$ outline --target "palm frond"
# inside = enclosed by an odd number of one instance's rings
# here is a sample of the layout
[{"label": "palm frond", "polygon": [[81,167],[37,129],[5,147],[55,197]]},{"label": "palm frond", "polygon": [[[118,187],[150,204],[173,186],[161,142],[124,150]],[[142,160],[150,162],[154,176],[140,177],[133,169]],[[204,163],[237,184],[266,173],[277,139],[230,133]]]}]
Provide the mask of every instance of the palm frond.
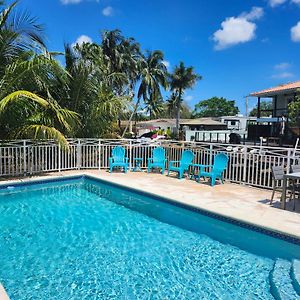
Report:
[{"label": "palm frond", "polygon": [[67,150],[69,149],[69,145],[67,140],[62,133],[58,130],[56,128],[37,124],[39,125],[29,125],[21,126],[23,127],[17,129],[12,133],[12,137],[15,138],[32,138],[36,140],[38,140],[53,139],[59,143],[63,150]]},{"label": "palm frond", "polygon": [[48,106],[48,102],[44,99],[35,94],[28,91],[23,90],[19,90],[11,93],[5,97],[1,100],[0,101],[0,113],[3,113],[10,104],[14,102],[19,101],[25,98],[26,99],[30,100],[42,106],[42,107],[46,107]]}]

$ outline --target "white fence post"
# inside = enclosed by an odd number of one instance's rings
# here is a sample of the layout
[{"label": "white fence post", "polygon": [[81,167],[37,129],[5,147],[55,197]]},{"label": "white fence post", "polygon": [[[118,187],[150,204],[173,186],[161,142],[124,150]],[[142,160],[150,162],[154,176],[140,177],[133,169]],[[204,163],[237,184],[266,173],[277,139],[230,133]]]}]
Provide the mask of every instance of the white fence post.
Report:
[{"label": "white fence post", "polygon": [[98,144],[98,157],[99,155],[98,160],[98,168],[100,172],[100,170],[102,165],[101,162],[101,139],[99,139]]},{"label": "white fence post", "polygon": [[23,163],[24,167],[24,176],[26,176],[27,172],[27,163],[26,159],[27,153],[26,144],[26,140],[23,140],[23,161],[24,165]]},{"label": "white fence post", "polygon": [[213,149],[213,145],[211,143],[209,146],[210,152],[209,165],[212,165],[213,163],[213,152],[212,154]]},{"label": "white fence post", "polygon": [[247,171],[247,163],[248,159],[247,158],[248,154],[248,150],[247,146],[244,146],[243,152],[244,150],[244,155],[243,159],[244,157],[243,170],[243,176],[242,181],[245,185],[246,181]]},{"label": "white fence post", "polygon": [[82,165],[82,148],[80,139],[78,139],[77,144],[76,150],[77,154],[77,169],[80,170]]},{"label": "white fence post", "polygon": [[58,171],[61,172],[61,147],[59,143],[58,146]]},{"label": "white fence post", "polygon": [[129,170],[133,169],[132,168],[132,140],[130,140],[129,143]]}]

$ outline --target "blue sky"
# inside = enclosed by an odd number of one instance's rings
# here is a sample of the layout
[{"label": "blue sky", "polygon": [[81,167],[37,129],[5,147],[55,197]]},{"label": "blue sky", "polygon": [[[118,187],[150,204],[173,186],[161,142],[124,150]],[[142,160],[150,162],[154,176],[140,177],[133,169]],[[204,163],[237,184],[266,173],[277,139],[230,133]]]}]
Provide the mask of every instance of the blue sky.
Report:
[{"label": "blue sky", "polygon": [[[193,90],[187,91],[185,97],[191,107],[200,100],[206,99],[213,96],[225,97],[236,101],[242,113],[246,112],[244,96],[251,92],[291,81],[300,80],[300,0],[171,0],[41,0],[21,0],[19,6],[29,11],[38,18],[41,23],[45,25],[48,46],[50,50],[61,51],[65,42],[73,43],[77,40],[90,40],[99,42],[101,31],[105,29],[121,29],[124,35],[134,37],[141,45],[143,49],[153,50],[160,49],[165,53],[165,60],[171,69],[182,60],[188,66],[192,65],[198,74],[203,75],[203,80],[199,81]],[[250,107],[255,105],[256,99],[251,99]]]}]

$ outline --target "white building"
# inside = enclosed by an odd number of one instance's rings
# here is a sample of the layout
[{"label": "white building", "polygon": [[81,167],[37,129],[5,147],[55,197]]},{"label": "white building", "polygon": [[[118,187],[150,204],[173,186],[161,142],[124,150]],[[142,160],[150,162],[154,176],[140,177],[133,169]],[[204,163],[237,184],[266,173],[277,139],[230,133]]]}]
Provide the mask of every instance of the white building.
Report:
[{"label": "white building", "polygon": [[247,131],[247,127],[248,121],[256,121],[257,118],[255,117],[249,117],[241,115],[238,115],[234,116],[223,116],[218,119],[223,123],[227,124],[227,128],[228,130],[232,130],[244,132]]}]

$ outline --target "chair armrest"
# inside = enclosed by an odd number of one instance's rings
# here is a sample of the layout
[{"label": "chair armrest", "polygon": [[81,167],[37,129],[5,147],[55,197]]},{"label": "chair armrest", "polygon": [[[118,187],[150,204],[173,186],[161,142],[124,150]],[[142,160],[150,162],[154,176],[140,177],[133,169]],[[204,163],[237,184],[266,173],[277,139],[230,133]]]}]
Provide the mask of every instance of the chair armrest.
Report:
[{"label": "chair armrest", "polygon": [[109,157],[109,162],[112,163],[113,163],[113,157]]},{"label": "chair armrest", "polygon": [[214,166],[212,165],[206,165],[202,164],[198,164],[194,166],[204,168],[210,168]]},{"label": "chair armrest", "polygon": [[148,159],[148,163],[154,160],[152,159],[154,158],[148,158],[147,161]]},{"label": "chair armrest", "polygon": [[169,166],[172,166],[177,163],[180,163],[180,161],[170,161],[169,164]]},{"label": "chair armrest", "polygon": [[125,163],[128,163],[129,159],[128,157],[125,157]]}]

